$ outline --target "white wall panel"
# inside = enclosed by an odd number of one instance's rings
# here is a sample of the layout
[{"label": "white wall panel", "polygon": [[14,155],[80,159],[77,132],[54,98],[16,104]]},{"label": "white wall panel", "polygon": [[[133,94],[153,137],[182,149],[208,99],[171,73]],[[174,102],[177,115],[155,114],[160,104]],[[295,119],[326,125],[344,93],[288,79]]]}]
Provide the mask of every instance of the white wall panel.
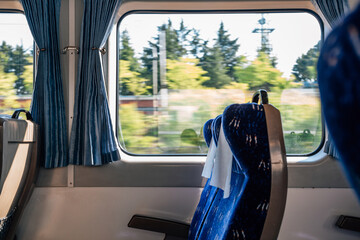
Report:
[{"label": "white wall panel", "polygon": [[33,193],[20,224],[17,235],[19,240],[24,239],[36,239],[69,240],[74,239],[79,240],[83,239],[90,240],[94,239],[109,240],[115,239],[144,240],[159,240],[164,238],[164,234],[156,233],[126,227],[129,221],[134,214],[141,214],[186,222],[190,222],[202,189],[192,188],[36,188]]},{"label": "white wall panel", "polygon": [[360,233],[357,233],[337,228],[335,223],[340,215],[347,215],[360,217],[360,205],[352,189],[338,189],[322,188],[310,189],[294,188],[288,190],[287,202],[286,205],[285,212],[278,240],[351,240],[360,239]]},{"label": "white wall panel", "polygon": [[[18,239],[100,239],[159,240],[164,238],[163,234],[128,228],[127,223],[134,214],[141,214],[186,222],[190,222],[201,192],[199,188],[142,188],[36,188],[21,221],[18,232]],[[342,214],[360,217],[360,205],[351,189],[313,189],[291,188],[288,192],[285,214],[279,236],[279,240],[305,240],[340,239],[345,240],[360,239],[360,234],[334,227],[338,216]]]}]

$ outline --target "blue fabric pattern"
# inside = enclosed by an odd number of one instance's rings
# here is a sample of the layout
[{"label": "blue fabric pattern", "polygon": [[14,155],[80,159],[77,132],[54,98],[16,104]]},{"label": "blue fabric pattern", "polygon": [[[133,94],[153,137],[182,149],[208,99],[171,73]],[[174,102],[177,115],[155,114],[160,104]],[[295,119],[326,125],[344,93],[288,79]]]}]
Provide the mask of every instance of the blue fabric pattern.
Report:
[{"label": "blue fabric pattern", "polygon": [[212,124],[214,119],[211,119],[209,120],[204,124],[203,131],[204,138],[207,145],[209,148],[212,138]]},{"label": "blue fabric pattern", "polygon": [[[203,190],[197,207],[195,212],[190,226],[189,235],[188,239],[190,240],[197,239],[201,232],[204,221],[206,218],[214,200],[216,195],[218,192],[217,188],[210,185],[211,178],[209,178],[206,183]],[[208,147],[209,147],[212,139],[217,140],[219,136],[220,129],[221,123],[221,115],[220,115],[214,119],[209,119],[204,125],[203,131],[205,140]]]},{"label": "blue fabric pattern", "polygon": [[222,118],[222,115],[218,115],[214,120],[212,123],[212,128],[211,126],[212,132],[212,134],[216,147],[218,143],[218,141],[220,130]]},{"label": "blue fabric pattern", "polygon": [[229,198],[223,199],[223,190],[219,190],[211,207],[198,239],[260,239],[266,216],[270,197],[271,185],[271,164],[265,114],[263,107],[254,103],[247,104],[233,104],[226,108],[223,114],[222,120],[224,133],[234,156],[233,167],[231,181],[231,190]]},{"label": "blue fabric pattern", "polygon": [[324,115],[328,129],[342,164],[346,172],[348,179],[355,190],[360,200],[360,164],[358,153],[360,146],[360,142],[359,138],[360,132],[360,127],[356,120],[360,114],[360,81],[360,15],[360,5],[356,10],[346,17],[343,22],[334,29],[327,38],[321,51],[318,63],[318,79],[321,99]]},{"label": "blue fabric pattern", "polygon": [[35,80],[32,104],[30,110],[34,120],[40,126],[39,137],[39,158],[42,166],[49,168],[62,167],[67,166],[69,162],[68,155],[68,149],[67,132],[63,91],[60,63],[59,48],[59,28],[58,30],[61,0],[21,0],[25,15],[29,26],[35,41],[39,49],[38,55],[37,72]]},{"label": "blue fabric pattern", "polygon": [[110,33],[117,11],[120,6],[120,0],[84,0],[84,11],[82,25],[79,65],[79,71],[76,86],[76,92],[74,112],[74,118],[71,135],[70,146],[70,162],[73,164],[91,166],[100,165],[121,159],[117,141],[115,136],[111,122],[104,80],[102,65],[99,51],[105,43]]}]

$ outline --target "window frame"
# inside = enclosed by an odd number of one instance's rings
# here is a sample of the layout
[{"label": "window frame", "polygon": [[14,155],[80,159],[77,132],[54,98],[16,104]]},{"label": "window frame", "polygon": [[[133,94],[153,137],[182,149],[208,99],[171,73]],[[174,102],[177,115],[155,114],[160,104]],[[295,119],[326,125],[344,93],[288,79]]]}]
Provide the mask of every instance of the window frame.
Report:
[{"label": "window frame", "polygon": [[[116,95],[116,103],[115,126],[114,126],[123,158],[125,162],[144,163],[154,162],[179,163],[189,162],[196,163],[205,161],[206,155],[207,154],[143,154],[131,153],[124,149],[120,143],[121,141],[121,137],[119,133],[120,125],[119,112],[119,85],[120,81],[119,76],[119,33],[119,27],[123,19],[127,16],[135,13],[150,14],[169,14],[178,13],[182,14],[191,13],[253,13],[307,13],[313,16],[317,21],[319,25],[321,33],[320,46],[322,46],[324,39],[324,23],[320,16],[315,11],[315,9],[300,7],[288,8],[267,8],[251,9],[253,8],[245,9],[224,9],[226,10],[208,9],[205,10],[201,9],[191,8],[189,3],[189,9],[172,9],[172,7],[164,6],[164,9],[160,8],[156,9],[139,8],[135,9],[137,4],[131,3],[125,3],[126,7],[123,8],[124,12],[117,14],[120,16],[119,19],[115,25],[116,29]],[[320,111],[321,125],[322,134],[320,143],[316,149],[312,152],[304,154],[287,154],[288,163],[293,164],[311,164],[318,163],[326,159],[326,155],[323,151],[327,136],[326,131],[325,122],[323,118],[322,111]],[[128,9],[127,5],[131,5]]]}]

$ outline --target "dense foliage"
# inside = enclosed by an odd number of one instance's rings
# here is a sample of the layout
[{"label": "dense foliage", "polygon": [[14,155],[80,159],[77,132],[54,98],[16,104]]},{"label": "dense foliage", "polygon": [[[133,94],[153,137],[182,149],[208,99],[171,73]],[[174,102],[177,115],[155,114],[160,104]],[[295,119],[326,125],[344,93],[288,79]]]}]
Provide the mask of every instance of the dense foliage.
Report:
[{"label": "dense foliage", "polygon": [[[297,107],[290,102],[292,90],[304,87],[306,81],[316,82],[316,73],[315,68],[319,50],[319,43],[306,53],[299,57],[293,67],[293,76],[287,77],[276,67],[277,58],[272,54],[272,49],[260,46],[257,51],[257,55],[253,61],[238,53],[241,47],[237,39],[231,36],[222,22],[219,27],[212,45],[208,41],[201,38],[200,30],[188,28],[182,20],[177,29],[170,20],[158,27],[158,34],[151,39],[141,53],[141,57],[137,58],[134,50],[131,46],[131,38],[126,30],[120,34],[119,64],[120,72],[120,96],[139,96],[135,99],[141,99],[141,96],[157,96],[153,99],[161,99],[161,89],[166,89],[171,94],[167,100],[167,106],[154,107],[153,112],[144,112],[135,104],[120,104],[121,132],[118,133],[123,136],[123,145],[128,151],[136,153],[195,153],[206,152],[206,146],[201,136],[196,133],[200,131],[204,122],[222,112],[227,105],[239,101],[236,96],[245,95],[249,97],[255,91],[261,88],[270,92],[271,102],[283,112],[283,125],[287,151],[291,153],[301,153],[313,151],[318,145],[321,139],[320,107],[318,99],[308,98],[310,103],[302,104],[296,101]],[[191,141],[186,140],[187,133],[191,133]],[[211,103],[213,96],[221,96],[221,99],[216,99]],[[285,90],[289,90],[286,97],[282,97]],[[136,130],[140,125],[142,130]],[[305,136],[305,132],[310,134]],[[155,85],[158,89],[154,90]]]},{"label": "dense foliage", "polygon": [[[276,68],[276,57],[272,56],[271,49],[259,47],[256,59],[250,61],[244,56],[238,54],[240,46],[237,38],[232,38],[222,22],[219,27],[212,47],[208,41],[201,39],[199,30],[186,28],[183,20],[176,29],[170,19],[167,23],[158,27],[158,33],[144,50],[140,59],[135,58],[135,51],[131,46],[129,33],[125,30],[121,33],[120,50],[120,68],[124,70],[124,65],[127,65],[126,75],[133,78],[126,77],[120,72],[120,95],[150,95],[154,94],[153,81],[157,81],[158,91],[162,86],[171,89],[210,89],[233,88],[237,86],[247,86],[247,90],[255,90],[261,88],[268,90],[281,90],[302,85],[295,82],[316,81],[316,63],[319,51],[319,43],[310,49],[307,53],[298,58],[293,68],[293,76],[289,79],[285,78],[280,70]],[[162,65],[160,55],[165,54],[160,51],[162,43],[166,45],[166,82],[162,82],[160,74]],[[139,86],[135,90],[129,90],[130,81]],[[165,43],[160,42],[163,35]]]},{"label": "dense foliage", "polygon": [[19,102],[17,98],[24,96],[28,96],[32,93],[33,89],[33,60],[32,53],[24,49],[22,45],[17,45],[14,47],[10,45],[3,41],[0,47],[0,82],[1,80],[0,88],[0,107],[1,113],[11,113],[13,109],[21,107],[29,108],[30,104],[29,100],[25,102]]}]

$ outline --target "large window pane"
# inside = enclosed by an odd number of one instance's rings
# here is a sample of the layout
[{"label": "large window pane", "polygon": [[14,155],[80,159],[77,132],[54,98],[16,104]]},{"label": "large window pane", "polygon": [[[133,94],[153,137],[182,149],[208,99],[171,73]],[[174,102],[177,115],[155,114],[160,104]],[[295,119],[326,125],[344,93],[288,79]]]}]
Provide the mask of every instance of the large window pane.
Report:
[{"label": "large window pane", "polygon": [[244,103],[250,101],[253,93],[260,88],[265,89],[269,92],[269,102],[281,110],[287,154],[308,154],[317,149],[321,142],[322,136],[319,95],[317,84],[316,65],[321,37],[321,28],[316,18],[308,13],[290,13],[183,13],[134,13],[123,18],[118,26],[119,56],[119,141],[124,150],[134,154],[203,154],[208,151],[202,136],[202,126],[209,119],[221,114],[226,106],[233,103]]},{"label": "large window pane", "polygon": [[19,13],[4,13],[0,12],[0,114],[11,115],[14,109],[21,108],[29,109],[31,101],[31,96],[33,89],[33,39],[28,26],[25,16]]}]

